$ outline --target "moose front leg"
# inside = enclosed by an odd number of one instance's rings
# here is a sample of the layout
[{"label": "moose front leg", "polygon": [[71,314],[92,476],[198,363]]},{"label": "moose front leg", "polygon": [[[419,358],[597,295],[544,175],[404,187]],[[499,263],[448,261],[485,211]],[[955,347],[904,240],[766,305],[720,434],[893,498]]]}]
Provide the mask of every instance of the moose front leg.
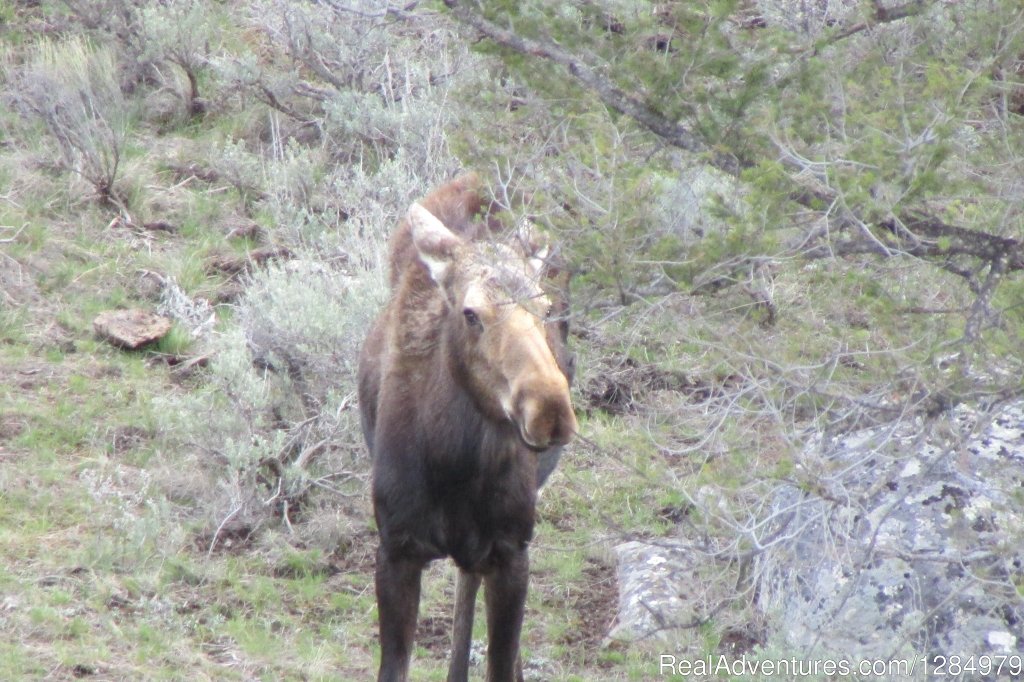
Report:
[{"label": "moose front leg", "polygon": [[523,682],[522,666],[519,657],[519,644],[527,594],[529,561],[527,549],[523,548],[513,554],[495,570],[485,576],[485,595],[488,627],[487,682]]},{"label": "moose front leg", "polygon": [[378,607],[381,658],[377,682],[404,682],[407,678],[415,633],[420,591],[421,575],[424,563],[389,557],[383,547],[379,547],[377,553],[375,584]]}]

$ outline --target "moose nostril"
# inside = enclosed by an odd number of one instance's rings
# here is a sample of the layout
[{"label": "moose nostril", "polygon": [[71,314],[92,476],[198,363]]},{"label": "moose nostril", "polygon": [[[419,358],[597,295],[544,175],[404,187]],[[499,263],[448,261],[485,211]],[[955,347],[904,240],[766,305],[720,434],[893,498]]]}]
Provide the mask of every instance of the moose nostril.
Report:
[{"label": "moose nostril", "polygon": [[534,398],[526,397],[517,402],[517,406],[521,407],[517,414],[521,432],[528,445],[540,449],[567,444],[575,434],[577,427],[575,416],[567,396],[547,396],[543,398]]}]

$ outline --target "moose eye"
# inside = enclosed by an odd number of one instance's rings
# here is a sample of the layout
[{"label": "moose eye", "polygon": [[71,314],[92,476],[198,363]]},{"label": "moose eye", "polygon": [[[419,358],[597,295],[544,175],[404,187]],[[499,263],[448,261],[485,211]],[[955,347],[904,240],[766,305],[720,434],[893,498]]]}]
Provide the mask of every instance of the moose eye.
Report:
[{"label": "moose eye", "polygon": [[473,327],[479,328],[481,324],[479,317],[476,312],[469,308],[464,308],[463,313],[464,317],[468,326]]}]

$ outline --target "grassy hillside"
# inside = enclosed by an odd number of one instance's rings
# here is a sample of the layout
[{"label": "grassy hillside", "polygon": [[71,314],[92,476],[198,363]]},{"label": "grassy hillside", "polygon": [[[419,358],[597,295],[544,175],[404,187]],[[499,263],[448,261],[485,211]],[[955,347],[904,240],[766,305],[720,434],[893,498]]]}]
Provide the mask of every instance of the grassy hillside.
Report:
[{"label": "grassy hillside", "polygon": [[[368,320],[384,298],[380,257],[387,232],[410,201],[463,166],[448,148],[453,84],[434,77],[445,69],[450,81],[472,79],[475,60],[441,19],[429,15],[408,25],[304,6],[291,13],[278,3],[176,3],[137,10],[132,2],[1,4],[6,101],[0,126],[0,523],[2,537],[0,679],[368,679],[375,668],[376,624],[372,577],[375,538],[367,492],[368,463],[354,423],[353,362]],[[615,471],[593,467],[582,447],[570,465],[577,487],[555,485],[543,499],[525,647],[535,678],[592,679],[626,675],[636,659],[600,645],[617,598],[606,540],[589,492]],[[438,564],[426,579],[415,678],[441,679],[445,668],[454,576],[450,567]],[[173,333],[151,348],[124,352],[97,338],[91,323],[100,311],[132,307],[156,310],[176,319]],[[303,38],[290,22],[306,22],[314,40],[335,40],[345,62],[331,64],[333,83],[318,79],[284,42]],[[329,97],[313,88],[337,87]]]},{"label": "grassy hillside", "polygon": [[[695,657],[765,645],[763,615],[754,612],[755,557],[772,530],[774,493],[785,485],[826,500],[828,470],[804,449],[815,437],[905,418],[941,430],[943,409],[960,399],[1018,396],[1021,283],[1012,274],[989,286],[982,268],[952,255],[935,267],[899,250],[895,235],[872,236],[882,247],[851,253],[791,250],[814,217],[781,203],[778,168],[767,162],[731,177],[674,151],[544,66],[505,55],[504,62],[434,3],[385,8],[378,2],[0,0],[0,468],[0,679],[370,679],[376,667],[375,538],[354,389],[355,360],[366,327],[388,294],[382,265],[387,234],[411,201],[464,168],[477,169],[515,220],[526,214],[558,238],[574,270],[573,344],[579,355],[575,400],[583,431],[541,497],[523,644],[528,680],[657,679],[659,652]],[[613,547],[626,539],[684,539],[693,550],[692,619],[660,645],[607,641],[618,600]],[[416,680],[444,680],[455,572],[440,562],[425,577],[413,674]],[[142,350],[124,351],[96,337],[92,322],[100,311],[143,307],[174,319],[171,334]],[[943,215],[982,222],[999,215],[1005,237],[1019,237],[1019,186],[981,199],[967,182],[951,184]],[[954,151],[985,149],[988,132],[1012,150],[1021,133],[1017,115],[1001,132],[973,118],[950,144]],[[800,129],[766,106],[757,119],[774,132]],[[843,200],[876,196],[869,180],[851,171],[859,184]],[[985,173],[1015,175],[1011,164],[992,164]],[[897,41],[880,29],[864,41]],[[964,151],[962,175],[975,177]],[[583,29],[595,25],[566,10]]]}]

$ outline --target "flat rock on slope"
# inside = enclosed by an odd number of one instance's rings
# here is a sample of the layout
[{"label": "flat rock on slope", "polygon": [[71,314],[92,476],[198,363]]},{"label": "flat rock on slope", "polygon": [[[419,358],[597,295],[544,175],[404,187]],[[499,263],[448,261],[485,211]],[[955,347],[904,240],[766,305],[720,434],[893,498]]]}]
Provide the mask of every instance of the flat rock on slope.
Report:
[{"label": "flat rock on slope", "polygon": [[170,331],[172,324],[171,320],[151,312],[139,309],[103,311],[93,320],[93,326],[97,334],[115,346],[127,349],[136,349],[160,339]]}]

